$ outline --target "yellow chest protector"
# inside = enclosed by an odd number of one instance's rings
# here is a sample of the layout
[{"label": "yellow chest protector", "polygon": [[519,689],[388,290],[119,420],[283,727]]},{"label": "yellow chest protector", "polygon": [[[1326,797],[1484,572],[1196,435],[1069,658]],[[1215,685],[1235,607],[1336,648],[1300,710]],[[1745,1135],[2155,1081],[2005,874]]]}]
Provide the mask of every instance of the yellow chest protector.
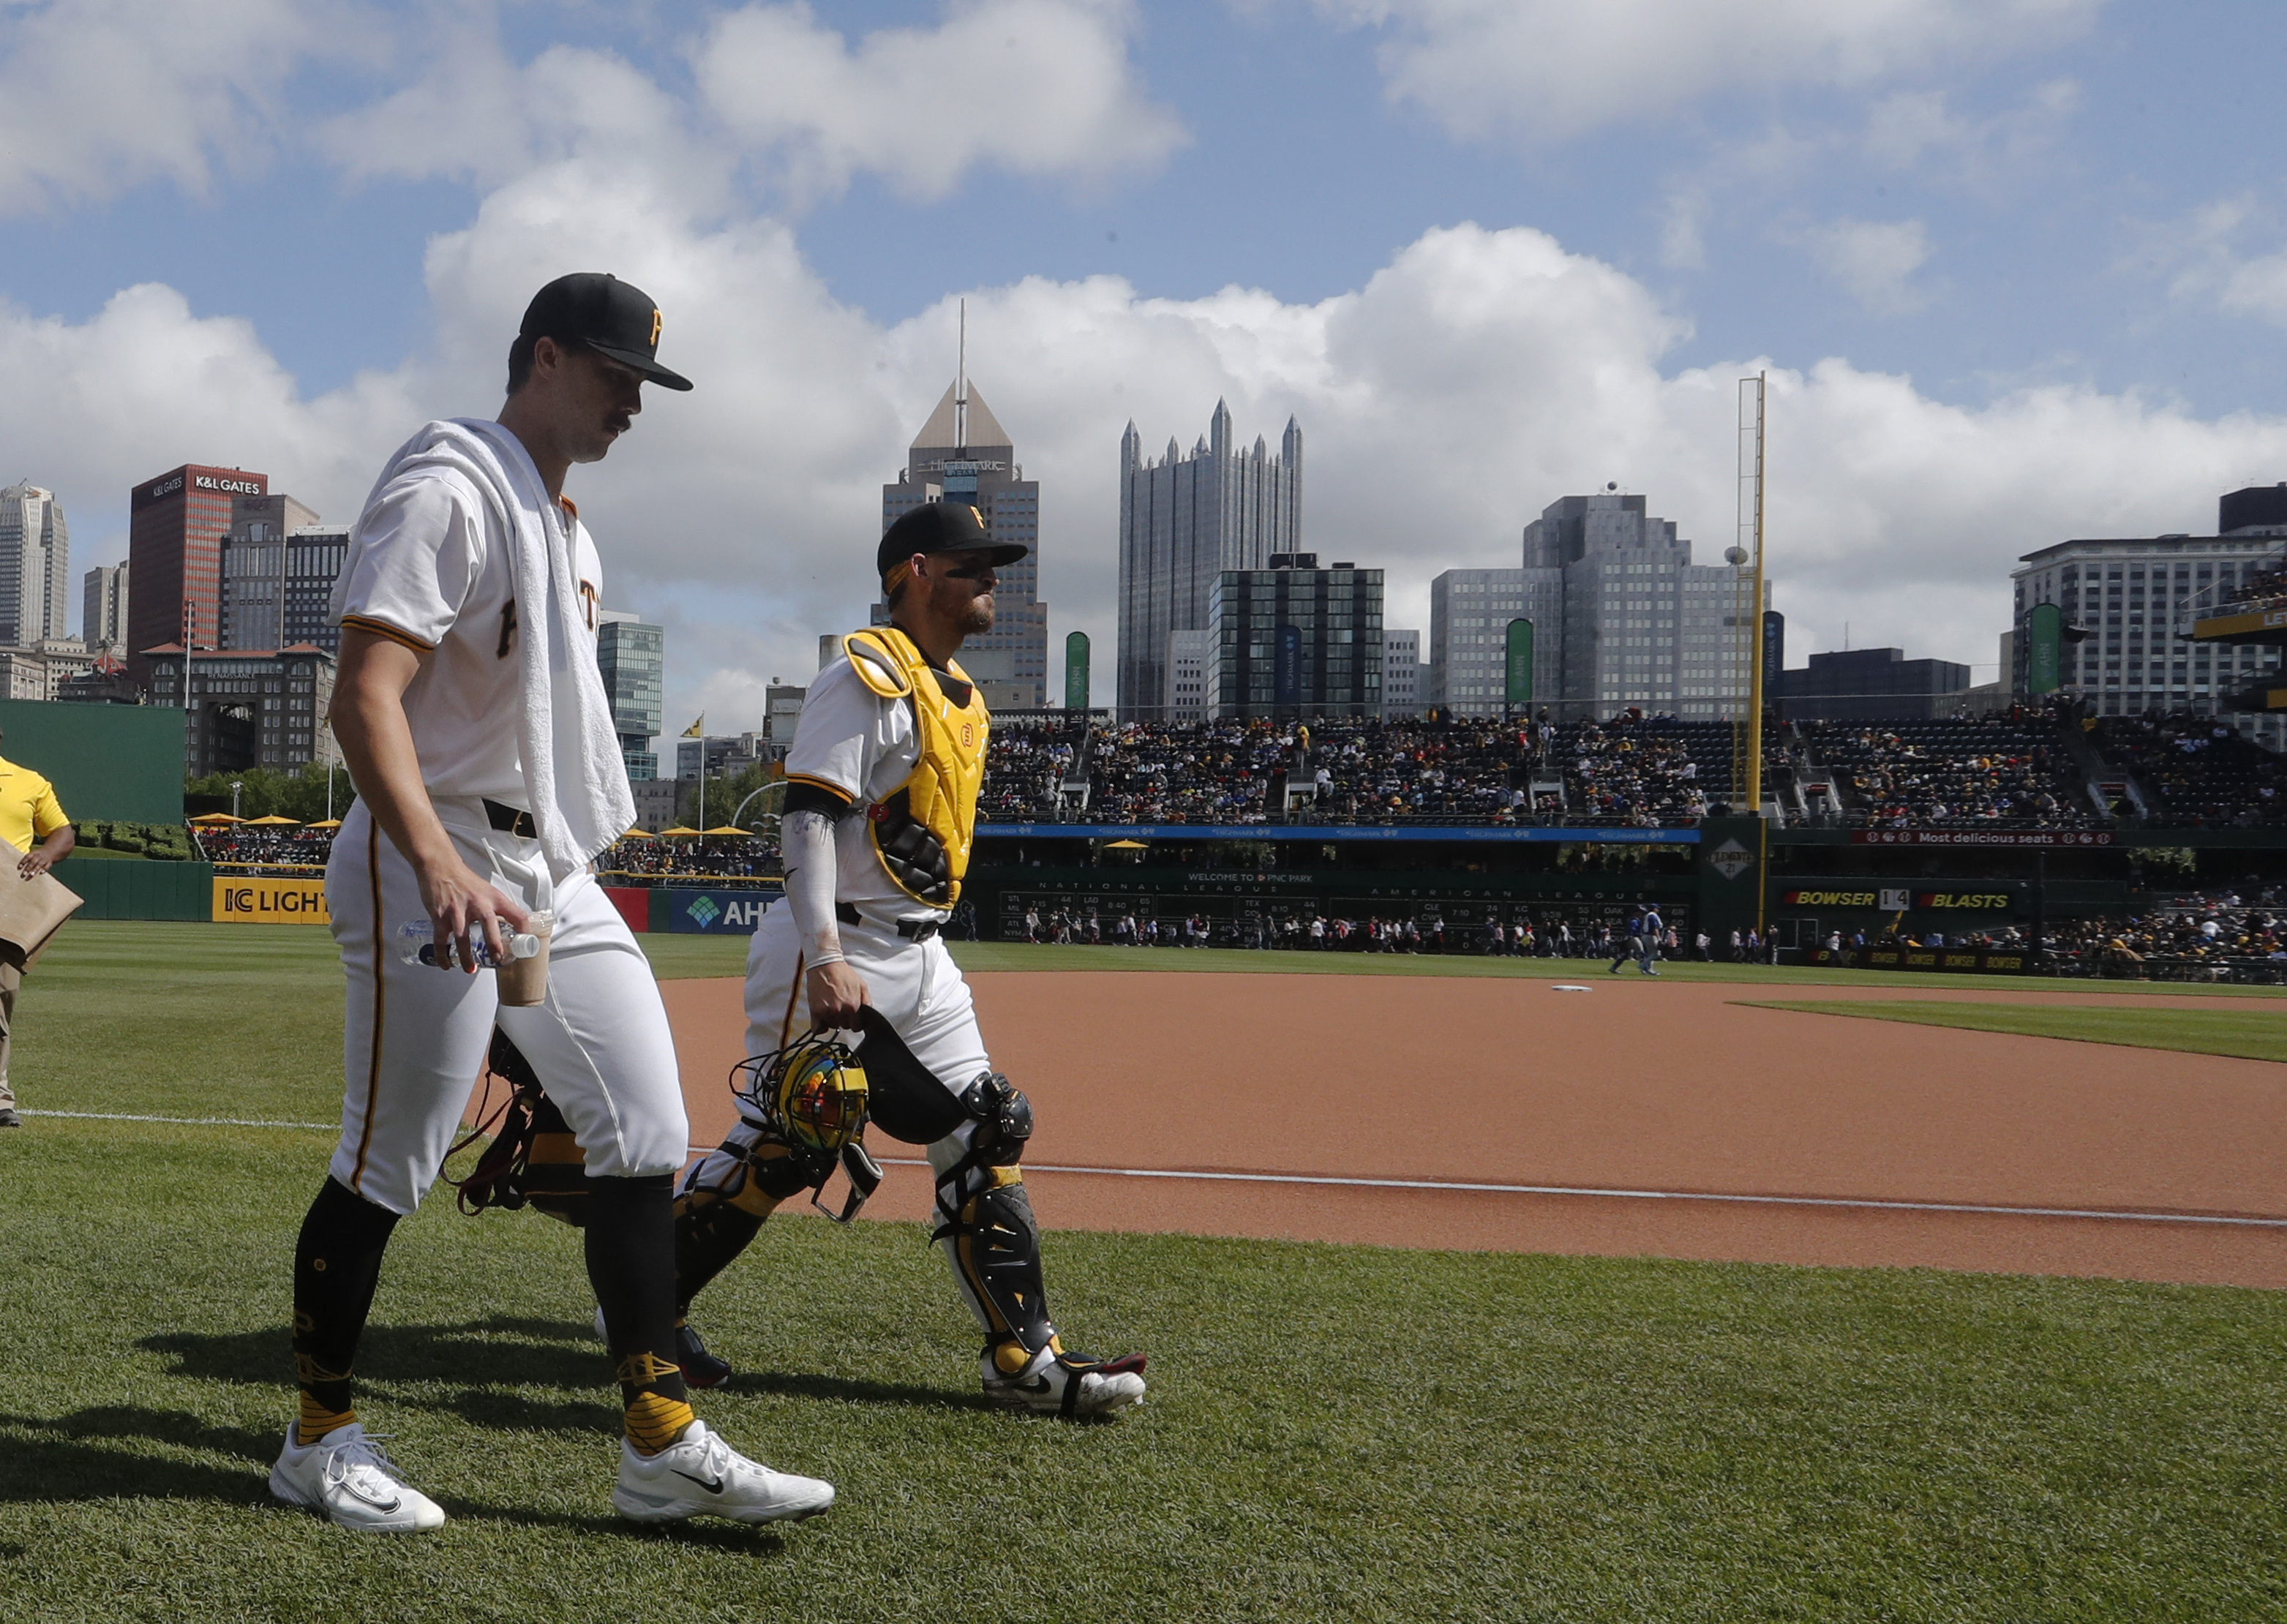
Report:
[{"label": "yellow chest protector", "polygon": [[890,625],[848,634],[842,644],[853,669],[869,690],[886,699],[910,698],[918,724],[919,761],[904,785],[869,811],[869,824],[874,847],[890,879],[916,900],[943,909],[957,903],[972,847],[977,804],[985,758],[990,715],[975,685],[954,661],[948,671],[936,670],[906,633]]}]

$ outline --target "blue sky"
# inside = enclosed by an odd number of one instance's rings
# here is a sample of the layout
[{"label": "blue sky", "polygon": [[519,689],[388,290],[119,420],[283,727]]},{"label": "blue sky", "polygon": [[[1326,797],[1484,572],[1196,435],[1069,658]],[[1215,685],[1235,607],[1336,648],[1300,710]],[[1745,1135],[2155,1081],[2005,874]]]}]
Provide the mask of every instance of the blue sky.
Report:
[{"label": "blue sky", "polygon": [[689,402],[658,403],[612,462],[580,475],[621,600],[671,627],[670,710],[750,726],[764,677],[803,674],[815,633],[862,615],[872,498],[950,370],[950,299],[971,299],[973,370],[1044,489],[1043,580],[1053,627],[1110,637],[1116,436],[1131,414],[1151,445],[1193,439],[1223,394],[1249,436],[1298,416],[1310,439],[1305,535],[1391,570],[1394,621],[1420,622],[1437,568],[1513,562],[1516,528],[1555,497],[1617,479],[1679,520],[1710,557],[1728,541],[1729,380],[1753,364],[1773,368],[1773,560],[1797,650],[1874,640],[1990,663],[2014,554],[2069,535],[2204,528],[2221,489],[2287,476],[2279,339],[2287,317],[2287,196],[2262,94],[2287,43],[2287,14],[2254,4],[2140,9],[2088,0],[1264,0],[1143,6],[1086,0],[769,6],[368,6],[349,0],[88,1],[0,7],[0,360],[54,387],[0,413],[0,469],[65,495],[83,566],[123,553],[126,486],[186,458],[244,464],[344,519],[381,456],[423,416],[492,410],[504,338],[529,288],[565,267],[615,268],[648,286],[669,313],[664,354],[701,382]]}]

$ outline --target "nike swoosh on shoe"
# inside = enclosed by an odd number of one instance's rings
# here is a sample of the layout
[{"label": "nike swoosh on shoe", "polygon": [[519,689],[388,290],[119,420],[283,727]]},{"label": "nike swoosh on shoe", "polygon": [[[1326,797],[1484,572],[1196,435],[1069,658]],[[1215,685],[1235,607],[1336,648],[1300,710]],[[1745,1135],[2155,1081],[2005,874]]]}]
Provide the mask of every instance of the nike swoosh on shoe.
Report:
[{"label": "nike swoosh on shoe", "polygon": [[724,1479],[718,1478],[711,1482],[705,1478],[670,1469],[679,1477],[698,1485],[710,1494],[720,1495],[724,1488]]}]

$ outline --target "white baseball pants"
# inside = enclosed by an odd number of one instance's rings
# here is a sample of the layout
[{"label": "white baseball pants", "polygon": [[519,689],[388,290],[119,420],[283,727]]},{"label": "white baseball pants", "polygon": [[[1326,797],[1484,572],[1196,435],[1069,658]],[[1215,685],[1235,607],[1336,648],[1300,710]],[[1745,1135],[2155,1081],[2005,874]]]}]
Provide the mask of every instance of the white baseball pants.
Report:
[{"label": "white baseball pants", "polygon": [[344,1132],[328,1169],[334,1178],[366,1199],[400,1214],[410,1213],[436,1178],[487,1056],[495,1021],[526,1058],[582,1145],[590,1176],[622,1177],[676,1172],[686,1160],[687,1124],[671,1032],[653,972],[624,921],[590,875],[550,888],[537,842],[489,828],[479,803],[440,799],[436,808],[470,868],[526,907],[553,907],[547,994],[537,1007],[501,1007],[491,971],[470,974],[400,961],[398,930],[427,915],[411,867],[358,802],[337,833],[326,875],[328,912],[346,975]]}]

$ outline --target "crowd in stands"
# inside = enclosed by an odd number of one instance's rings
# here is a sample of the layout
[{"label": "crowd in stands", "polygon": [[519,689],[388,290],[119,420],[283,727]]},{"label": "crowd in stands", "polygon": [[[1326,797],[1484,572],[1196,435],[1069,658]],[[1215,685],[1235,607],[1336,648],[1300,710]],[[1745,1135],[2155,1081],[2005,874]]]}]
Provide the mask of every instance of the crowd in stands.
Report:
[{"label": "crowd in stands", "polygon": [[2147,811],[2151,821],[2192,827],[2248,827],[2287,820],[2287,761],[2243,738],[2227,723],[2182,711],[2142,717],[2102,718],[2092,731],[2092,740],[2108,758],[2132,770],[2148,795],[2159,802]]},{"label": "crowd in stands", "polygon": [[1851,823],[1877,828],[1942,828],[1990,824],[2078,828],[2101,822],[2059,737],[2062,719],[2053,709],[2021,709],[2011,714],[1949,720],[1879,723],[1812,721],[1799,724],[1800,759],[1814,760],[1834,774],[1841,791],[1842,814]]},{"label": "crowd in stands", "polygon": [[1687,727],[1670,717],[1632,711],[1602,723],[1551,723],[1544,711],[1538,718],[1356,719],[1096,723],[1086,731],[1021,728],[995,733],[979,814],[985,820],[1080,820],[1104,823],[1260,824],[1273,820],[1341,823],[1566,821],[1645,826],[1697,821],[1729,783],[1729,726]]},{"label": "crowd in stands", "polygon": [[194,828],[191,831],[202,858],[218,866],[228,865],[251,874],[274,871],[280,874],[313,873],[323,868],[330,854],[333,830],[300,828],[228,826],[218,828]]},{"label": "crowd in stands", "polygon": [[2251,903],[2231,890],[2160,907],[2147,915],[2119,919],[2076,920],[2052,926],[2048,937],[2051,954],[2060,971],[2126,978],[2267,981],[2287,979],[2287,900],[2273,889],[2264,888]]},{"label": "crowd in stands", "polygon": [[[1211,947],[1303,951],[1458,955],[1553,959],[1613,959],[1629,950],[1624,926],[1610,921],[1578,923],[1556,915],[1512,923],[1448,921],[1438,918],[1327,915],[1293,913],[1278,918],[1212,919],[1196,913],[1165,918],[1130,911],[1109,915],[1092,910],[1031,907],[1025,912],[1015,939],[1041,944],[1184,947]],[[1725,944],[1668,927],[1658,947],[1662,957],[1760,963],[1768,956],[1768,946],[1755,931],[1732,932]]]},{"label": "crowd in stands", "polygon": [[644,884],[685,879],[737,885],[777,881],[782,872],[775,843],[759,836],[742,838],[722,836],[714,838],[662,837],[622,839],[597,863],[597,870],[611,883]]}]

